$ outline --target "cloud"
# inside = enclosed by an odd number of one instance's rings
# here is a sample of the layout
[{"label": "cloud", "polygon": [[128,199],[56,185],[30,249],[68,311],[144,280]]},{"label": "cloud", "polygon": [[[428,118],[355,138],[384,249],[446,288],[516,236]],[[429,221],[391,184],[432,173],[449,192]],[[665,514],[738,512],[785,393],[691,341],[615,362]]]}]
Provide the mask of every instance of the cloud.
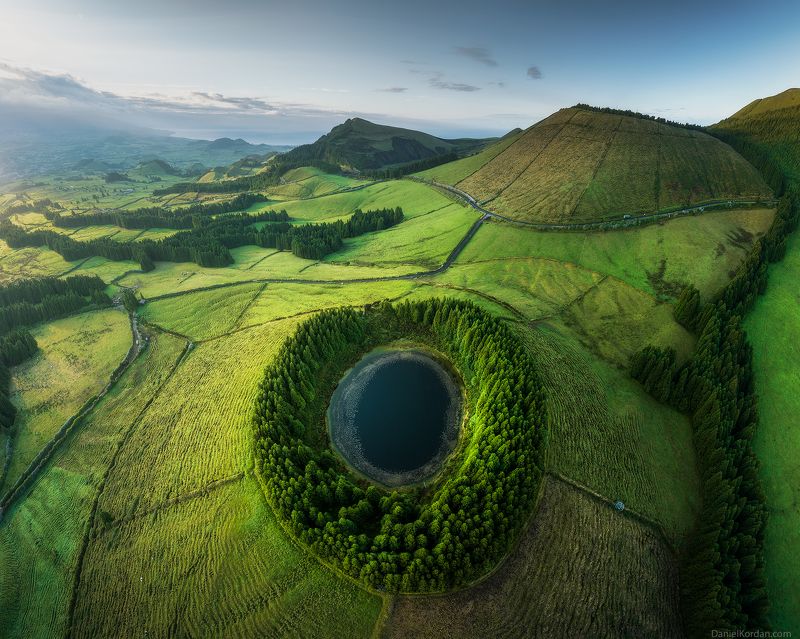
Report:
[{"label": "cloud", "polygon": [[497,67],[498,65],[497,61],[492,57],[491,53],[487,48],[481,47],[455,47],[454,49],[457,54],[471,59],[479,63],[492,67]]},{"label": "cloud", "polygon": [[538,66],[530,66],[527,70],[527,76],[532,79],[537,80],[543,78],[542,73]]},{"label": "cloud", "polygon": [[214,105],[246,111],[255,111],[267,114],[275,114],[279,112],[278,108],[265,100],[260,98],[246,97],[237,97],[225,96],[219,93],[212,93],[195,91],[190,94],[204,103],[210,105]]},{"label": "cloud", "polygon": [[[0,60],[0,139],[20,139],[27,135],[52,136],[71,135],[78,129],[85,131],[87,135],[106,132],[172,133],[179,136],[196,138],[243,137],[251,141],[294,144],[311,141],[348,117],[358,116],[373,120],[386,118],[386,114],[346,110],[313,104],[275,100],[261,96],[227,95],[220,93],[198,90],[172,94],[150,92],[134,95],[97,90],[74,76],[12,66]],[[0,161],[5,150],[0,143]]]},{"label": "cloud", "polygon": [[89,105],[111,98],[111,94],[90,89],[72,76],[67,74],[51,74],[30,69],[15,67],[6,63],[0,62],[0,102],[18,104],[35,101],[41,106],[54,106],[70,104]]},{"label": "cloud", "polygon": [[394,93],[403,93],[407,91],[409,87],[404,87],[394,86],[396,87],[390,87],[377,89],[375,90],[379,92]]},{"label": "cloud", "polygon": [[429,84],[434,88],[461,92],[473,92],[481,90],[481,88],[473,85],[462,83],[456,83],[443,80],[443,74],[439,73],[434,73],[429,80]]},{"label": "cloud", "polygon": [[156,93],[137,95],[122,95],[111,92],[95,90],[73,76],[66,74],[58,74],[17,67],[0,61],[0,104],[70,111],[90,111],[125,117],[155,113],[198,114],[213,116],[284,116],[347,115],[344,111],[307,104],[274,101],[258,96],[230,96],[212,92],[194,91],[181,95],[167,95]]}]

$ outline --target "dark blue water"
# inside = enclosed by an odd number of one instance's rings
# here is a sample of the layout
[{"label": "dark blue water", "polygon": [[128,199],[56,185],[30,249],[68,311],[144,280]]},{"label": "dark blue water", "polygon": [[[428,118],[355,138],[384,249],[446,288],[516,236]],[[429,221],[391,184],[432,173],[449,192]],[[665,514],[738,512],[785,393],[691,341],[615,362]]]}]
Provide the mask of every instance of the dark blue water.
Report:
[{"label": "dark blue water", "polygon": [[[457,435],[460,398],[453,380],[438,362],[420,351],[379,351],[366,356],[343,379],[332,398],[329,416],[332,440],[339,450],[357,469],[374,478],[377,470],[386,484],[387,475],[398,476],[422,469],[438,459],[443,459],[452,447],[455,429]],[[429,467],[423,474],[428,476],[435,470]]]}]

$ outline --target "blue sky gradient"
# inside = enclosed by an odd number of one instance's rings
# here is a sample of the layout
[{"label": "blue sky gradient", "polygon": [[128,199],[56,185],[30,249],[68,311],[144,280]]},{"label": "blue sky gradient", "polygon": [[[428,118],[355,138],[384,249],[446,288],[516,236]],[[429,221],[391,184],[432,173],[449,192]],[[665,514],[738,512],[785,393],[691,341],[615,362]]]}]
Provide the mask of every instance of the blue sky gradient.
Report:
[{"label": "blue sky gradient", "polygon": [[193,137],[241,136],[253,141],[296,143],[311,140],[348,116],[357,115],[382,122],[421,128],[443,136],[496,134],[531,124],[559,108],[580,102],[633,109],[681,121],[713,123],[754,99],[800,85],[800,3],[780,0],[768,2],[516,2],[512,1],[404,2],[299,0],[294,2],[219,1],[137,2],[27,0],[23,3],[0,0],[0,102],[30,103],[43,108],[98,110],[108,116]]}]

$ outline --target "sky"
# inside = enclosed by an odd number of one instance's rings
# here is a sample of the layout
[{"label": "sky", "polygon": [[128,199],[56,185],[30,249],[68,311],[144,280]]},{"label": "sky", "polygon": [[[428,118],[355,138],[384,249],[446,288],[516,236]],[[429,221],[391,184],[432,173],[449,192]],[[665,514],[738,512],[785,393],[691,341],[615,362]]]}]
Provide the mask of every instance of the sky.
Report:
[{"label": "sky", "polygon": [[193,0],[118,0],[0,0],[0,116],[8,127],[25,114],[58,115],[157,129],[195,138],[242,137],[250,141],[294,144],[311,141],[347,117],[358,116],[382,123],[417,128],[445,137],[502,134],[515,127],[525,128],[558,109],[580,102],[636,110],[676,120],[708,124],[722,119],[754,99],[800,85],[800,1],[673,1],[471,1]]}]

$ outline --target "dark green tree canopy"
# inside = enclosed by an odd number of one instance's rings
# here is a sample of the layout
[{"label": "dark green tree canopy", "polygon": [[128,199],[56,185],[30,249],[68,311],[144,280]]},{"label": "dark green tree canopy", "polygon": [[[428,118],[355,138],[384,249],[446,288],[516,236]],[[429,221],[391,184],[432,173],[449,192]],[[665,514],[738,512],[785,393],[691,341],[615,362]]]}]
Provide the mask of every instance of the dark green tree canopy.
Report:
[{"label": "dark green tree canopy", "polygon": [[[542,476],[546,430],[545,398],[528,353],[507,326],[471,303],[447,299],[394,305],[386,303],[360,310],[346,308],[322,312],[301,326],[285,344],[275,362],[267,369],[257,400],[254,421],[257,465],[265,480],[268,499],[299,538],[326,559],[373,587],[395,591],[438,591],[469,582],[492,568],[508,549],[532,510]],[[382,343],[409,337],[426,343],[446,354],[467,379],[467,399],[470,417],[463,436],[462,462],[436,480],[429,492],[389,491],[355,478],[319,436],[327,398],[324,380],[335,380],[362,352]]]}]

